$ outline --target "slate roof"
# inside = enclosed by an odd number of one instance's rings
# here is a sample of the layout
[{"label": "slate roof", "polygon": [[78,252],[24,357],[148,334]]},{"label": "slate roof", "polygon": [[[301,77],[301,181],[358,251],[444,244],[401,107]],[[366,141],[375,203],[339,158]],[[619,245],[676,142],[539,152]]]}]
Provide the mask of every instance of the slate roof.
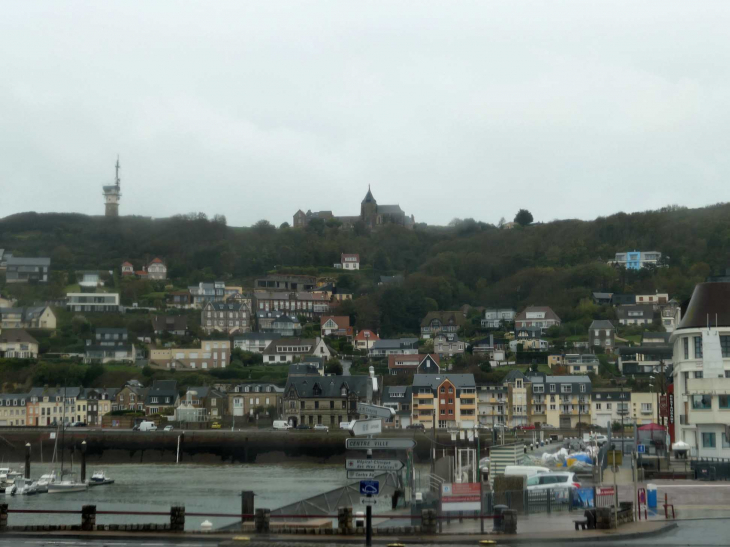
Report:
[{"label": "slate roof", "polygon": [[[277,354],[276,348],[278,345],[289,346],[311,346],[311,349],[306,353],[311,353],[315,348],[318,342],[314,339],[306,339],[290,337],[286,337],[284,338],[279,338],[271,342],[263,352],[265,354]],[[295,354],[299,352],[285,352]]]},{"label": "slate roof", "polygon": [[[316,376],[301,376],[289,377],[285,389],[285,393],[289,393],[289,390],[293,388],[300,398],[309,398],[313,397],[322,398],[337,398],[341,397],[341,389],[344,385],[348,390],[348,393],[355,393],[358,397],[365,398],[372,389],[372,380],[369,376],[361,375],[359,376],[328,376],[324,377]],[[314,395],[314,386],[319,386],[321,393]]]},{"label": "slate roof", "polygon": [[0,342],[4,343],[15,342],[21,342],[38,345],[38,341],[29,334],[23,329],[4,329],[0,334]]},{"label": "slate roof", "polygon": [[183,315],[169,316],[156,315],[152,317],[153,331],[183,331],[188,329],[188,323],[187,316]]},{"label": "slate roof", "polygon": [[461,326],[467,322],[461,311],[434,311],[428,313],[421,322],[421,327],[428,327],[432,320],[437,319],[444,325],[454,325]]},{"label": "slate roof", "polygon": [[502,382],[505,383],[511,383],[518,379],[527,380],[526,376],[520,371],[516,369],[511,369],[508,373],[504,378]]},{"label": "slate roof", "polygon": [[412,386],[415,388],[418,387],[429,387],[435,390],[444,380],[448,379],[457,389],[475,387],[475,380],[473,374],[450,374],[414,374]]},{"label": "slate roof", "polygon": [[319,368],[316,364],[300,363],[290,364],[288,370],[288,376],[297,375],[319,375]]},{"label": "slate roof", "polygon": [[589,328],[590,329],[613,329],[615,328],[611,322],[612,321],[606,320],[594,320],[591,324]]},{"label": "slate roof", "polygon": [[384,339],[376,340],[370,349],[405,349],[404,346],[411,346],[416,345],[417,348],[418,338],[402,338],[398,339]]},{"label": "slate roof", "polygon": [[[381,401],[381,403],[400,403],[411,404],[412,386],[386,386],[383,390]],[[396,397],[392,396],[395,394],[400,394],[403,396]]]},{"label": "slate roof", "polygon": [[[177,381],[175,380],[155,380],[152,385],[148,390],[145,399],[145,404],[150,405],[152,397],[171,397],[171,403],[173,405],[178,396]],[[163,404],[160,399],[160,402],[153,404]]]},{"label": "slate roof", "polygon": [[212,308],[213,310],[220,311],[239,311],[245,307],[243,303],[227,302],[216,302],[208,301],[205,306],[204,309]]},{"label": "slate roof", "polygon": [[405,214],[398,204],[392,204],[388,205],[377,205],[377,212],[381,214]]},{"label": "slate roof", "polygon": [[[552,320],[561,321],[559,317],[549,306],[529,306],[515,316],[515,321],[527,321]],[[546,316],[542,319],[527,319],[527,312],[544,312]]]},{"label": "slate roof", "polygon": [[50,267],[51,259],[47,257],[13,257],[8,258],[7,263],[7,267],[14,266],[43,266]]},{"label": "slate roof", "polygon": [[[637,305],[623,305],[617,308],[616,314],[619,319],[652,319],[654,315],[653,304],[639,304]],[[629,311],[634,312],[639,311],[643,314],[640,316],[629,316]]]}]

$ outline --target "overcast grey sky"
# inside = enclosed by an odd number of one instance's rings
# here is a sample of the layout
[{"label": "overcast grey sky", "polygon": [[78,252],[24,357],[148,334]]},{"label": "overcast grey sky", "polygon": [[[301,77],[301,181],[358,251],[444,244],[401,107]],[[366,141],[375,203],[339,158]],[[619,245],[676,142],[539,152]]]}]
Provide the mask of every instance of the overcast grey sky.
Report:
[{"label": "overcast grey sky", "polygon": [[398,203],[418,221],[444,225],[456,216],[496,223],[503,216],[510,220],[521,206],[531,210],[536,220],[580,218],[656,208],[672,203],[693,207],[730,200],[728,137],[730,121],[730,1],[533,2],[263,1],[4,1],[0,27],[0,217],[22,211],[103,213],[101,185],[112,183],[117,152],[121,155],[123,196],[119,213],[160,217],[195,211],[226,214],[230,225],[248,225],[263,217],[278,225],[300,208],[356,215],[369,183],[380,204]]}]

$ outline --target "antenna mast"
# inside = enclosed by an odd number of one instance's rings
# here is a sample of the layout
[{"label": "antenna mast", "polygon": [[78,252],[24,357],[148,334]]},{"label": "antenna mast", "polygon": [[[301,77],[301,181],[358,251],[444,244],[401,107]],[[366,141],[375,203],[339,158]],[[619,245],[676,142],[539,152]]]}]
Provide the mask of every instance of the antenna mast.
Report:
[{"label": "antenna mast", "polygon": [[119,154],[117,160],[116,164],[116,168],[115,183],[118,189],[120,186],[120,182],[119,173],[120,167],[119,158]]}]

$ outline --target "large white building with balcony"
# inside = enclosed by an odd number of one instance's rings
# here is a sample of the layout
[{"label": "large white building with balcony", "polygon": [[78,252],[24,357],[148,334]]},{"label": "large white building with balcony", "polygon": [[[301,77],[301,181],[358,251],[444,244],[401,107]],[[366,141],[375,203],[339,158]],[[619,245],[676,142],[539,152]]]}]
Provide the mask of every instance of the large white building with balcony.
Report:
[{"label": "large white building with balcony", "polygon": [[693,456],[730,458],[730,370],[730,282],[716,282],[697,285],[685,314],[670,340],[673,345],[673,391],[670,395],[669,407],[673,414],[670,420],[670,434],[673,443],[680,441],[687,443]]}]

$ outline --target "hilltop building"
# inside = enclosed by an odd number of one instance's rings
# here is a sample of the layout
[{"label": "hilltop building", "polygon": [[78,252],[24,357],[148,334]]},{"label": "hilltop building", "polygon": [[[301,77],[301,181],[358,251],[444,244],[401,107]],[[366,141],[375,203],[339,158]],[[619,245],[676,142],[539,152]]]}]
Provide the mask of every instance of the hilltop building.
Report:
[{"label": "hilltop building", "polygon": [[371,229],[388,224],[396,224],[411,228],[415,225],[414,215],[407,216],[399,205],[378,205],[369,187],[368,191],[361,203],[360,216],[336,216],[330,211],[323,211],[313,212],[309,210],[305,213],[300,209],[293,215],[293,228],[305,228],[313,219],[319,219],[324,221],[333,220],[341,223],[343,227],[353,227],[356,222],[363,222],[366,227]]}]

